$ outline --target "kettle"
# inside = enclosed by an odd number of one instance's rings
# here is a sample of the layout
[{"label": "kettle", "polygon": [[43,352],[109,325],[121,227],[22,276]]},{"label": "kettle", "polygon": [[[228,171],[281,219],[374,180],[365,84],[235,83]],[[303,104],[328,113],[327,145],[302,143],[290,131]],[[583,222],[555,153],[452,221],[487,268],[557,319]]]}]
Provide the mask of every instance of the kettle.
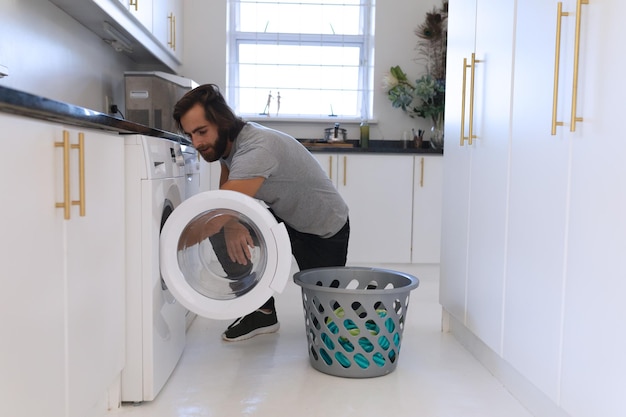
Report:
[{"label": "kettle", "polygon": [[342,142],[346,141],[347,137],[347,129],[341,128],[339,123],[335,123],[333,128],[326,128],[325,131],[324,140],[328,142]]}]

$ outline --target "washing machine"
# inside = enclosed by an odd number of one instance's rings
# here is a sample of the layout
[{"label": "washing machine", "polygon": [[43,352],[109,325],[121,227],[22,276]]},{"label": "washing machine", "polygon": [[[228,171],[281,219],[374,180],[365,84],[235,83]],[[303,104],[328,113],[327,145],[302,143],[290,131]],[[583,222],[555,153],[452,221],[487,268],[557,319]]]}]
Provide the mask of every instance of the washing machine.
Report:
[{"label": "washing machine", "polygon": [[[213,319],[234,319],[252,312],[273,295],[282,291],[290,275],[292,260],[290,241],[284,224],[278,222],[261,201],[233,191],[219,190],[196,193],[188,187],[188,173],[185,169],[185,158],[178,143],[156,138],[134,135],[126,138],[126,231],[127,258],[126,262],[127,300],[126,362],[122,375],[122,402],[139,402],[153,400],[164,386],[182,355],[185,344],[185,335],[190,313]],[[225,222],[246,228],[255,243],[249,247],[249,263],[235,275],[221,256],[215,236]]]},{"label": "washing machine", "polygon": [[186,145],[181,145],[181,149],[185,164],[186,185],[185,188],[185,199],[186,199],[200,192],[200,157],[198,152],[192,146]]},{"label": "washing machine", "polygon": [[125,137],[126,202],[126,360],[122,375],[122,386],[121,399],[125,402],[139,402],[153,400],[165,384],[179,360],[185,347],[185,336],[188,310],[178,302],[162,280],[160,271],[159,244],[161,231],[168,217],[184,200],[187,180],[183,155],[179,143],[163,139],[138,135]]}]

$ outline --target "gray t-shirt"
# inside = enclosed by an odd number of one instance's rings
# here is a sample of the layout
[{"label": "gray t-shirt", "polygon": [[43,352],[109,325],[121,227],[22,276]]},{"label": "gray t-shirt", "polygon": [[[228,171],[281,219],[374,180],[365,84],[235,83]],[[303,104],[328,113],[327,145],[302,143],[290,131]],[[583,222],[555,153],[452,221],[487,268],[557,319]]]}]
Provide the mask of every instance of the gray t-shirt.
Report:
[{"label": "gray t-shirt", "polygon": [[254,198],[262,200],[288,225],[301,232],[317,235],[325,238],[333,236],[344,226],[348,217],[348,207],[318,162],[303,145],[289,135],[249,121],[235,140],[228,158],[220,160],[229,168],[229,179],[248,179],[262,176],[265,180]]}]

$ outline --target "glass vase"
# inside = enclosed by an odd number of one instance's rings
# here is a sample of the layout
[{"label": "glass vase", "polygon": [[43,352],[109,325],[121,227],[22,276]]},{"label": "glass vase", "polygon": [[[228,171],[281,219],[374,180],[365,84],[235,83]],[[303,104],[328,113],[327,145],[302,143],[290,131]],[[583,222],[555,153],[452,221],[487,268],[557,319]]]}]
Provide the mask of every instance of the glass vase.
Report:
[{"label": "glass vase", "polygon": [[432,148],[439,150],[443,149],[444,143],[444,124],[443,113],[433,116],[433,123],[431,128],[429,137]]}]

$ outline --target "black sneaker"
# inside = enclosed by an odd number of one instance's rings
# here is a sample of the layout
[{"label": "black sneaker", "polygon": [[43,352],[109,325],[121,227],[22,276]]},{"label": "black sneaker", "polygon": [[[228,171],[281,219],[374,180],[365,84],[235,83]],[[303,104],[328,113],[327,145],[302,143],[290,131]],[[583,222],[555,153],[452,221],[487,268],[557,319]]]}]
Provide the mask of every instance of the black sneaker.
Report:
[{"label": "black sneaker", "polygon": [[270,312],[266,312],[260,309],[238,319],[230,325],[222,335],[222,339],[226,341],[238,341],[248,339],[260,334],[272,333],[278,331],[280,326],[278,322],[275,308]]}]

